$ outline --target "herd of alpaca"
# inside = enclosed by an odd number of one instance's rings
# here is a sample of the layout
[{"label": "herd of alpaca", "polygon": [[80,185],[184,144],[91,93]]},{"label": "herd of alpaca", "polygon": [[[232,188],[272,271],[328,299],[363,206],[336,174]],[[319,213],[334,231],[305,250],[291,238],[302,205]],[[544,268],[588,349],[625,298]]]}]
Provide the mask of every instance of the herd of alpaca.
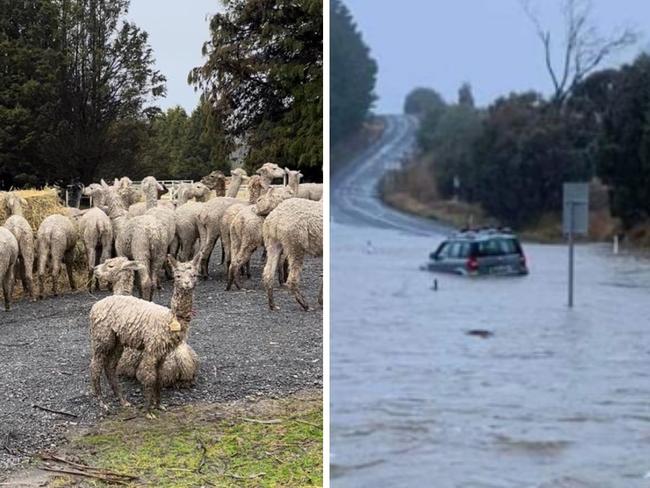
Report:
[{"label": "herd of alpaca", "polygon": [[[37,299],[32,269],[37,268],[38,298],[44,298],[46,278],[51,280],[52,294],[57,295],[61,264],[65,265],[70,287],[76,289],[73,271],[74,255],[78,240],[84,244],[89,291],[107,284],[114,294],[94,303],[90,313],[91,361],[91,387],[101,406],[107,408],[100,395],[102,371],[120,404],[128,405],[117,380],[119,376],[136,378],[143,387],[148,416],[160,405],[160,390],[165,387],[193,385],[198,371],[198,357],[187,341],[192,311],[192,297],[199,275],[208,279],[208,263],[215,245],[220,238],[227,290],[241,287],[240,278],[245,275],[250,279],[250,259],[256,249],[264,248],[267,257],[262,276],[270,310],[276,310],[273,290],[276,275],[305,311],[309,305],[298,287],[305,255],[322,256],[323,223],[322,184],[300,184],[301,173],[267,162],[250,179],[242,169],[233,169],[229,187],[222,172],[213,172],[200,182],[180,185],[175,201],[159,199],[166,190],[153,176],[145,178],[138,189],[129,178],[116,179],[111,186],[103,180],[85,187],[84,194],[92,197],[93,209],[50,215],[43,220],[35,235],[23,214],[24,200],[14,192],[4,193],[4,201],[10,216],[0,228],[0,273],[6,310],[10,309],[14,284],[20,278],[25,293],[33,300]],[[165,276],[172,277],[174,286],[170,306],[166,307],[152,303],[155,290],[160,289]],[[248,201],[237,199],[240,185],[248,179]],[[272,187],[273,180],[287,176],[288,186]],[[318,301],[322,305],[322,283]],[[134,286],[140,298],[132,296]]]}]

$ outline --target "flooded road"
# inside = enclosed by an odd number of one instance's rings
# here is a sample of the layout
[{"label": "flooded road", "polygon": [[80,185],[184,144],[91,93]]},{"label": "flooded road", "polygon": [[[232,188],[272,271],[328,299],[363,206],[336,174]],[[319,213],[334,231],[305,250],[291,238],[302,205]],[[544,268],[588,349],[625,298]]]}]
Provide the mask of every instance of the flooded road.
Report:
[{"label": "flooded road", "polygon": [[[650,262],[627,254],[613,256],[608,245],[581,245],[576,248],[576,307],[570,311],[566,306],[567,251],[565,246],[524,244],[531,272],[529,277],[474,279],[428,273],[417,270],[449,229],[390,210],[377,201],[375,186],[379,174],[412,143],[413,121],[398,116],[388,118],[386,136],[354,165],[355,169],[332,179],[331,396],[332,487],[406,486],[523,488],[650,487]],[[466,334],[471,329],[487,329],[495,334],[486,339]],[[431,290],[434,277],[438,279],[438,291]]]}]

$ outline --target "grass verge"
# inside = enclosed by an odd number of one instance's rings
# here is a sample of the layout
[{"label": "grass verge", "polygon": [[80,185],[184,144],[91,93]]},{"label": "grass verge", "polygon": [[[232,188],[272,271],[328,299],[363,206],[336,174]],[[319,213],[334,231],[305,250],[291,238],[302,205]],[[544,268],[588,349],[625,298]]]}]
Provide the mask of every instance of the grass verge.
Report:
[{"label": "grass verge", "polygon": [[[107,471],[137,476],[136,480],[125,482],[124,486],[146,486],[184,488],[205,486],[226,487],[254,487],[281,486],[288,487],[319,486],[323,483],[322,464],[322,395],[319,391],[294,395],[284,399],[245,401],[226,404],[198,405],[189,406],[163,413],[155,421],[143,417],[105,420],[90,431],[75,438],[56,455],[76,463]],[[104,487],[112,486],[101,480],[76,476],[62,475],[50,479],[48,486],[55,488],[71,486]],[[64,464],[55,464],[57,468],[70,469]]]}]

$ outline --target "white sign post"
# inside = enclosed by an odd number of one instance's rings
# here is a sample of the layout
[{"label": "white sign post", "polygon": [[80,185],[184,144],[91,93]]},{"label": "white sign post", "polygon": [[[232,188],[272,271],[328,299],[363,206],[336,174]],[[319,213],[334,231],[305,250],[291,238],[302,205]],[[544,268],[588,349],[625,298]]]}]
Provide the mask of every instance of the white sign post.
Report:
[{"label": "white sign post", "polygon": [[569,272],[568,295],[568,306],[573,308],[574,282],[574,235],[588,235],[589,213],[589,183],[564,183],[563,188],[563,233],[568,236],[569,252]]}]

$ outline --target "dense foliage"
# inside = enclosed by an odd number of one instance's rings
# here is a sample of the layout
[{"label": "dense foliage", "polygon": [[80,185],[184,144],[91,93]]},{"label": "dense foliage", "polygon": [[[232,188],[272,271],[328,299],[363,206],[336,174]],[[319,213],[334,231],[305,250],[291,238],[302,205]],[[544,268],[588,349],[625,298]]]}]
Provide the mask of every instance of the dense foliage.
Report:
[{"label": "dense foliage", "polygon": [[374,91],[376,80],[377,66],[354,23],[350,12],[340,0],[331,0],[330,15],[330,108],[331,142],[334,145],[351,136],[358,131],[364,121],[368,116],[376,97]]},{"label": "dense foliage", "polygon": [[322,0],[223,0],[225,10],[211,18],[211,40],[204,45],[205,64],[192,70],[188,80],[203,89],[216,117],[223,121],[223,127],[231,143],[238,138],[246,141],[247,147],[246,166],[251,169],[269,161],[301,169],[303,173],[312,177],[322,177],[322,31],[323,27]]}]

